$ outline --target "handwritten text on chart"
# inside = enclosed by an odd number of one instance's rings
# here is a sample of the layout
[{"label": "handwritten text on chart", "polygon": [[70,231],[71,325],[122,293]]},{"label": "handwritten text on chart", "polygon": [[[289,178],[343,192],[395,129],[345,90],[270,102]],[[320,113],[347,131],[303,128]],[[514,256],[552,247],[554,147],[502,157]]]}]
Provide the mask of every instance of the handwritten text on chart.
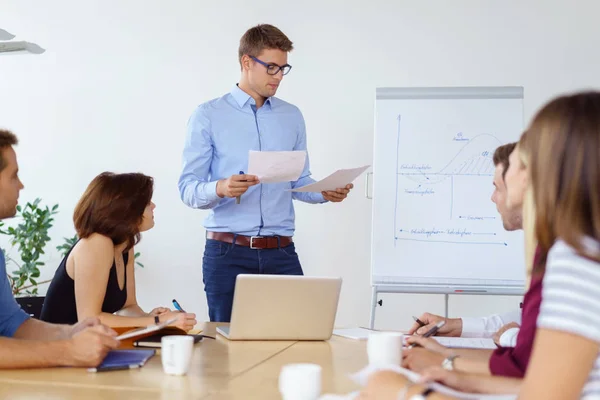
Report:
[{"label": "handwritten text on chart", "polygon": [[435,194],[434,190],[430,188],[419,188],[421,187],[414,189],[405,189],[405,193],[407,194],[423,196],[427,195],[431,195]]},{"label": "handwritten text on chart", "polygon": [[471,139],[464,137],[462,132],[460,132],[456,134],[456,136],[451,140],[455,141],[459,141],[460,142],[464,141],[468,141]]},{"label": "handwritten text on chart", "polygon": [[492,217],[476,216],[466,215],[468,216],[461,216],[457,217],[460,219],[473,220],[485,220],[496,219],[496,217]]},{"label": "handwritten text on chart", "polygon": [[428,164],[401,164],[400,167],[400,169],[405,170],[418,170],[420,171],[425,170],[429,170],[433,168]]},{"label": "handwritten text on chart", "polygon": [[466,237],[484,235],[495,236],[497,233],[489,232],[474,232],[470,231],[465,228],[459,229],[438,229],[434,228],[430,229],[426,228],[420,228],[416,229],[406,230],[400,229],[399,232],[403,233],[407,233],[411,235],[424,236],[428,238],[437,236],[442,235],[449,235],[453,237]]}]

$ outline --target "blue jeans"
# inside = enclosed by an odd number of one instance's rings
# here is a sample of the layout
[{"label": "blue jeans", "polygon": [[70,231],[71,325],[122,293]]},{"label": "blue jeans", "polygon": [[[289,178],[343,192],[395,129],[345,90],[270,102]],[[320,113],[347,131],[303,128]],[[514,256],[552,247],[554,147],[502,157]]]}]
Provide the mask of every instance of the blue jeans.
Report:
[{"label": "blue jeans", "polygon": [[210,322],[230,322],[236,278],[238,274],[268,274],[291,275],[304,275],[293,243],[285,247],[270,249],[252,249],[248,247],[231,244],[207,238],[203,259],[203,279],[208,305]]}]

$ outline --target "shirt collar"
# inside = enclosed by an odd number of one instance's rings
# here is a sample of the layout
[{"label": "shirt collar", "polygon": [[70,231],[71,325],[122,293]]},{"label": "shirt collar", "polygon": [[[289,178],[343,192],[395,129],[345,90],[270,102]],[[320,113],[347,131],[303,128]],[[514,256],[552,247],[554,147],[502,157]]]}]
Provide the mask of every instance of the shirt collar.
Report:
[{"label": "shirt collar", "polygon": [[[230,93],[237,103],[242,108],[248,103],[255,106],[255,100],[248,94],[239,88],[238,84],[235,84]],[[270,97],[265,100],[264,106],[267,106],[268,108],[272,108],[272,98]]]}]

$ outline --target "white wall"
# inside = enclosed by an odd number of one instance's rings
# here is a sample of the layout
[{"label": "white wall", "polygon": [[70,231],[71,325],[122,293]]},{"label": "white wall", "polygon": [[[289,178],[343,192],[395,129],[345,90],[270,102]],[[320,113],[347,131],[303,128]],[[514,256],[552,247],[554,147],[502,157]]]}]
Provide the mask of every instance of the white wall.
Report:
[{"label": "white wall", "polygon": [[[35,41],[48,50],[41,56],[0,56],[0,126],[12,129],[21,137],[18,153],[26,189],[21,193],[23,202],[41,196],[47,204],[59,203],[61,211],[52,232],[53,239],[72,235],[71,214],[76,201],[90,180],[102,170],[143,172],[155,177],[156,227],[145,235],[139,247],[146,268],[137,270],[138,296],[143,307],[151,308],[177,297],[183,306],[207,318],[201,271],[204,231],[200,224],[206,213],[186,208],[179,199],[177,185],[186,121],[196,105],[226,92],[238,80],[237,49],[239,38],[251,25],[267,21],[280,27],[293,40],[296,47],[289,60],[295,69],[285,79],[278,96],[298,105],[306,117],[313,175],[319,179],[338,168],[372,163],[374,89],[379,86],[494,85],[523,85],[525,89],[525,115],[528,120],[539,106],[555,94],[572,89],[600,86],[597,16],[600,12],[600,3],[593,0],[566,1],[476,0],[414,2],[378,0],[364,1],[321,0],[289,1],[176,1],[141,0],[24,2],[17,0],[0,0],[0,26],[22,39]],[[297,203],[297,244],[306,274],[344,276],[344,285],[337,321],[340,326],[368,324],[370,296],[370,236],[371,202],[364,197],[364,183],[361,179],[346,203],[317,206]],[[378,316],[378,327],[407,327],[412,313],[443,310],[442,296],[410,295],[386,295]],[[485,297],[454,297],[450,304],[451,315],[475,315],[509,309],[517,304],[517,298]],[[43,276],[51,276],[60,259],[52,253]]]}]

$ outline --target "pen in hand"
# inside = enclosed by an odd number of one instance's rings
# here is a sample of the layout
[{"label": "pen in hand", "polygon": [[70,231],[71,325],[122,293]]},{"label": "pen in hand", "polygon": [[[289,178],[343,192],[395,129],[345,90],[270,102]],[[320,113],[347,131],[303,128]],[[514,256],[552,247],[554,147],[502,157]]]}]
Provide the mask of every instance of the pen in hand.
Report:
[{"label": "pen in hand", "polygon": [[[238,195],[236,198],[236,204],[240,204],[241,199],[241,195]],[[245,173],[243,171],[239,171],[239,174],[242,175]]]},{"label": "pen in hand", "polygon": [[173,299],[172,302],[175,308],[179,311],[185,313],[185,312],[179,304],[176,299]]},{"label": "pen in hand", "polygon": [[[436,334],[439,330],[439,329],[445,325],[445,321],[440,321],[433,327],[422,336],[422,337],[427,338]],[[415,343],[414,343],[410,345],[409,344],[408,349],[411,349],[419,345]]]},{"label": "pen in hand", "polygon": [[416,331],[424,326],[426,326],[427,325],[418,318],[414,316],[412,317],[419,326],[415,331],[413,334],[417,335],[416,334]]}]

